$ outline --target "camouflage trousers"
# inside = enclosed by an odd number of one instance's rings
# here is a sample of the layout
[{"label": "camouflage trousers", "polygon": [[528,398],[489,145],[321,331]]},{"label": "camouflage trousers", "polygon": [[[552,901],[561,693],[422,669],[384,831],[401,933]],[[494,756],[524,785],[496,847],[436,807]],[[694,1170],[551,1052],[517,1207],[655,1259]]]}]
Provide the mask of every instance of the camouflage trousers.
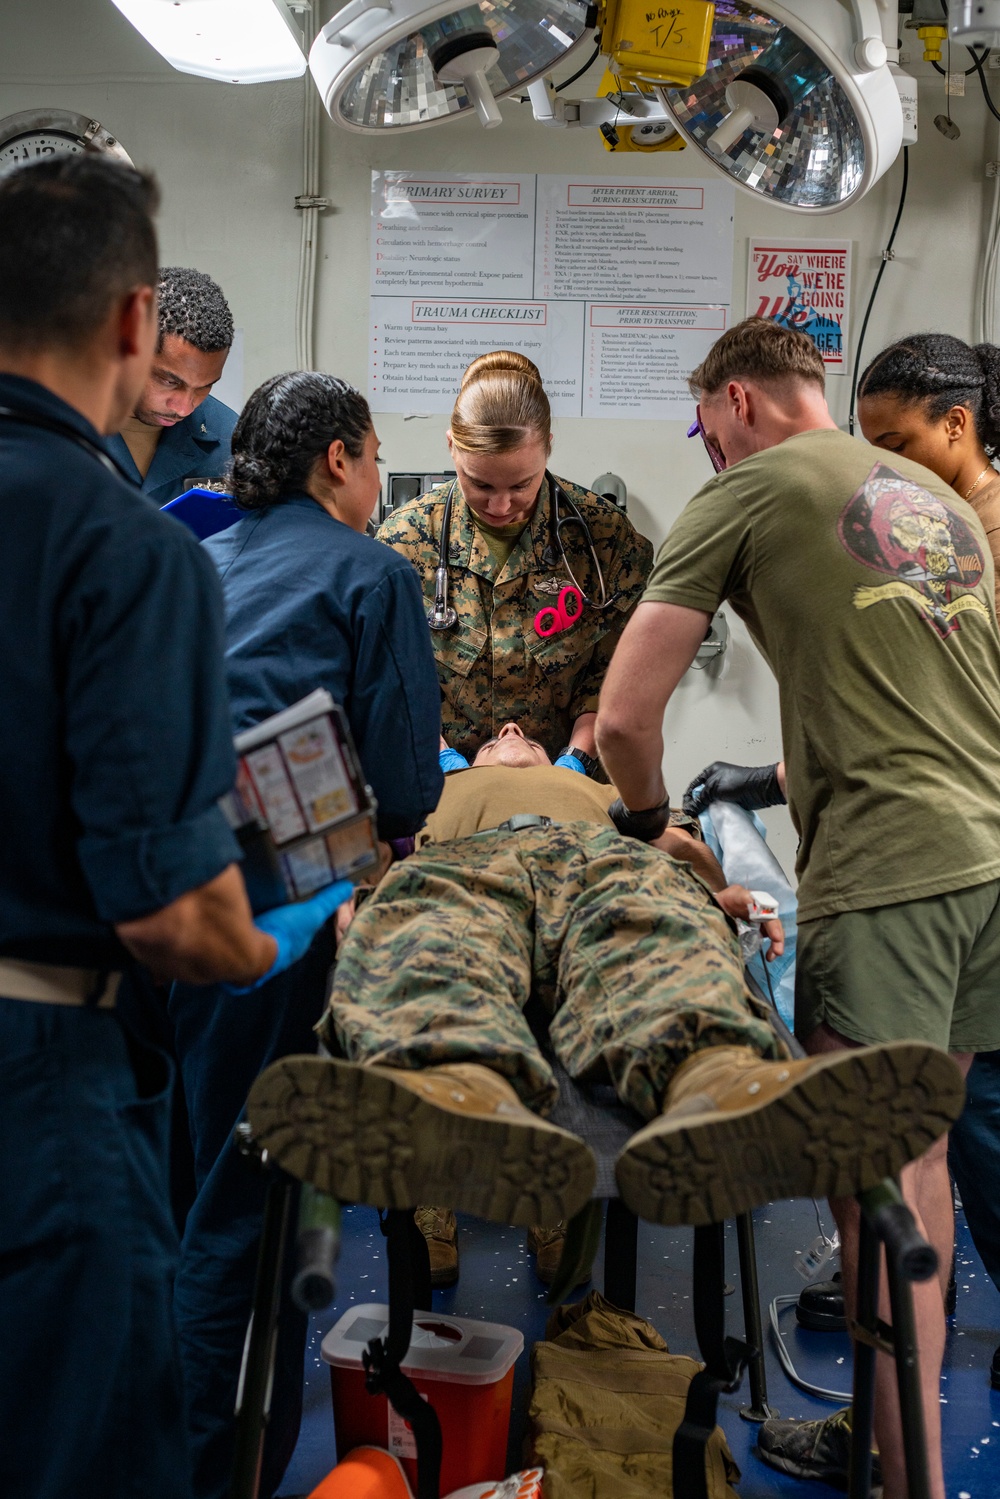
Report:
[{"label": "camouflage trousers", "polygon": [[737,941],[720,910],[686,866],[609,828],[576,822],[514,833],[499,831],[427,846],[393,868],[352,922],[338,957],[329,1006],[321,1031],[330,1047],[351,1060],[413,1069],[453,1062],[478,1062],[506,1077],[526,1104],[543,1114],[555,1100],[558,1086],[522,1011],[533,994],[548,1010],[551,1046],[572,1078],[612,1083],[621,1099],[648,1119],[659,1113],[672,1072],[696,1049],[717,1045],[747,1045],[765,1057],[782,1055],[765,1009],[746,992]]}]

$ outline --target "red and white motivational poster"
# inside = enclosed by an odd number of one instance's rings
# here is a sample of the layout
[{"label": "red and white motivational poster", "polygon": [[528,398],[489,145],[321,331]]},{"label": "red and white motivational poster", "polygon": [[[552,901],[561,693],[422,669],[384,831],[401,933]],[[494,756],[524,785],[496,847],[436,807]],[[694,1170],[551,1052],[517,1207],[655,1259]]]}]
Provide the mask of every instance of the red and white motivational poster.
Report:
[{"label": "red and white motivational poster", "polygon": [[749,244],[747,314],[765,317],[807,334],[819,350],[829,373],[845,373],[848,367],[851,252],[850,241],[797,239],[751,239]]}]

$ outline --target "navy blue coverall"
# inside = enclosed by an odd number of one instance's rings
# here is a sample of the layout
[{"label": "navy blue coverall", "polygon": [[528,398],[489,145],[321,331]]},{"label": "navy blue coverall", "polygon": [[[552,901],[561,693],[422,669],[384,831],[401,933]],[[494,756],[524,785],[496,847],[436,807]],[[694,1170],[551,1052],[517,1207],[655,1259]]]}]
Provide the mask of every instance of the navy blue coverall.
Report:
[{"label": "navy blue coverall", "polygon": [[237,413],[217,399],[209,395],[190,415],[174,425],[163,430],[146,477],[142,478],[122,435],[105,438],[105,445],[116,461],[155,506],[161,507],[187,490],[196,480],[224,477],[231,460],[231,435],[237,420]]},{"label": "navy blue coverall", "polygon": [[[226,617],[226,665],[235,734],[323,686],[346,711],[364,770],[378,800],[379,835],[385,840],[413,835],[438,801],[443,781],[438,763],[440,696],[418,577],[410,564],[391,549],[337,521],[306,495],[298,494],[266,511],[254,513],[202,544],[222,575]],[[230,1142],[252,1082],[263,1068],[279,1056],[317,1050],[313,1027],[322,1013],[334,941],[328,928],[299,964],[249,995],[235,997],[217,989],[175,985],[168,1003],[194,1147],[197,1195],[185,1226],[175,1299],[194,1453],[196,1499],[224,1499],[232,1456],[234,1399],[252,1291],[265,1187]],[[274,1493],[295,1446],[301,1413],[306,1318],[286,1303],[282,1311],[271,1414],[264,1454],[261,1499]]]},{"label": "navy blue coverall", "polygon": [[[135,490],[71,437],[3,417],[0,432],[0,704],[4,759],[0,792],[0,958],[108,972],[128,967],[113,924],[147,915],[219,874],[240,852],[216,804],[235,774],[222,664],[223,622],[218,579],[188,530],[137,498]],[[189,1465],[170,1293],[177,1246],[167,1191],[166,1135],[170,1068],[165,1058],[130,1040],[117,1011],[5,997],[0,977],[0,1493],[11,1499],[189,1499]],[[34,381],[0,375],[0,407],[60,424],[100,447],[99,434],[79,413]]]}]

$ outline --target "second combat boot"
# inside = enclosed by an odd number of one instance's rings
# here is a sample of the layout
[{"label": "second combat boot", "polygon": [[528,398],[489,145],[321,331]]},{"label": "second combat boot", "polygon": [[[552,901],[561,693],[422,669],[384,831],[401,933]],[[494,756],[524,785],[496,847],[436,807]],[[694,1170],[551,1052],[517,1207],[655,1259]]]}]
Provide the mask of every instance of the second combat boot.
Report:
[{"label": "second combat boot", "polygon": [[663,1114],[633,1136],[617,1161],[616,1174],[623,1201],[639,1216],[655,1223],[700,1225],[725,1220],[774,1199],[849,1196],[897,1174],[903,1165],[924,1153],[957,1119],[965,1099],[961,1072],[945,1051],[921,1042],[896,1043],[830,1052],[797,1061],[767,1061],[745,1047],[710,1047],[697,1052],[683,1063],[669,1083]]},{"label": "second combat boot", "polygon": [[431,1202],[504,1224],[550,1226],[575,1214],[590,1197],[597,1173],[593,1154],[583,1141],[527,1110],[506,1080],[479,1064],[450,1064],[415,1071],[312,1056],[291,1056],[271,1064],[253,1084],[246,1107],[254,1137],[287,1172],[342,1200],[389,1208],[411,1208]]}]

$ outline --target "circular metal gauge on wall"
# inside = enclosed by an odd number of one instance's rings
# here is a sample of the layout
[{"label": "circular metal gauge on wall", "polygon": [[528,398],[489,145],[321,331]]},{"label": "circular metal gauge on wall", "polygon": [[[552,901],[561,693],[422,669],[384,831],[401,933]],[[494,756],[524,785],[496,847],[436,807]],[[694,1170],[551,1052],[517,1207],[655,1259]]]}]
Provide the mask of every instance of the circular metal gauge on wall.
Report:
[{"label": "circular metal gauge on wall", "polygon": [[0,174],[15,166],[58,154],[77,154],[89,148],[102,151],[132,166],[131,159],[118,140],[98,121],[86,115],[60,109],[42,108],[15,113],[0,119]]}]

